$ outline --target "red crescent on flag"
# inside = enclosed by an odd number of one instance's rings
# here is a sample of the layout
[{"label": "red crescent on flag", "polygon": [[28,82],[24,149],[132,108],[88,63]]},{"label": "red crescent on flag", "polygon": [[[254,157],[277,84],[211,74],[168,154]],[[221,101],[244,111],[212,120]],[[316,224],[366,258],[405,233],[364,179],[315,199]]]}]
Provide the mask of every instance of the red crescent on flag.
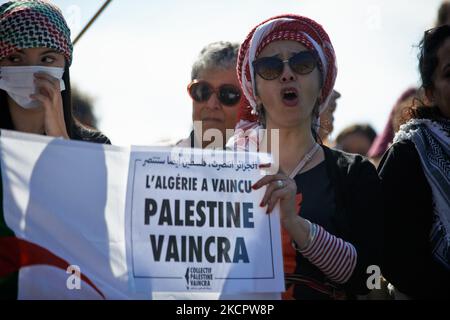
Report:
[{"label": "red crescent on flag", "polygon": [[[40,265],[44,265],[53,266],[66,271],[70,265],[68,262],[57,256],[48,250],[40,246],[25,240],[14,237],[0,237],[0,248],[3,248],[0,252],[0,277],[5,277],[15,272],[18,272],[22,267]],[[106,299],[104,295],[94,284],[91,280],[81,273],[81,279],[91,286],[103,299]]]}]

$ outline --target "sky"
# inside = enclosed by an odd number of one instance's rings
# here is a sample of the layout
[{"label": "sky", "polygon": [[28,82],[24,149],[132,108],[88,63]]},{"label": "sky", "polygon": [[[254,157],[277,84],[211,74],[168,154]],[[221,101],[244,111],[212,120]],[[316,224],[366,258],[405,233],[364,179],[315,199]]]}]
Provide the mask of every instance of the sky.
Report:
[{"label": "sky", "polygon": [[[175,142],[188,136],[192,125],[192,103],[186,91],[190,78],[191,67],[202,48],[208,43],[221,40],[241,42],[256,24],[274,15],[285,13],[294,13],[310,17],[323,25],[330,37],[336,52],[338,67],[338,74],[335,88],[342,93],[335,116],[335,128],[332,137],[345,127],[355,123],[369,123],[379,132],[383,129],[392,106],[403,91],[409,87],[420,85],[417,64],[417,46],[425,30],[433,27],[441,0],[263,0],[170,0],[160,1],[138,0],[114,0],[75,46],[73,63],[70,70],[72,83],[84,93],[93,98],[100,129],[117,145],[162,145]],[[104,1],[88,0],[75,1],[53,0],[61,9],[71,29],[73,39],[101,6]]]}]

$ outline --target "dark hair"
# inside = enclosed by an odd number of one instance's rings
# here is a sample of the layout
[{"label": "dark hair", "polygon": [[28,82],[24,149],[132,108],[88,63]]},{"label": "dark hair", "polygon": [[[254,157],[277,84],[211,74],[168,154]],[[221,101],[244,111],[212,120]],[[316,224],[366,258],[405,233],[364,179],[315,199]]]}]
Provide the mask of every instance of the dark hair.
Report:
[{"label": "dark hair", "polygon": [[63,110],[67,133],[71,139],[74,138],[74,134],[77,128],[75,128],[77,123],[73,116],[72,109],[71,91],[70,78],[69,68],[67,62],[63,76],[63,80],[65,85],[65,90],[61,92],[63,105]]},{"label": "dark hair", "polygon": [[[65,85],[65,90],[61,92],[64,118],[67,132],[70,138],[71,139],[80,140],[84,140],[90,135],[95,135],[97,132],[84,128],[74,116],[72,112],[71,90],[70,81],[70,77],[69,68],[66,61],[66,65],[63,76],[63,80]],[[15,130],[12,120],[10,112],[8,106],[7,94],[5,90],[0,90],[0,129]]]},{"label": "dark hair", "polygon": [[82,92],[76,88],[72,87],[71,97],[72,99],[72,111],[75,118],[83,125],[93,129],[97,128],[97,119],[94,113],[93,99],[89,96]]},{"label": "dark hair", "polygon": [[426,31],[422,40],[419,46],[420,50],[419,57],[419,69],[422,81],[422,88],[427,89],[432,88],[433,84],[432,79],[434,72],[438,64],[438,59],[437,52],[441,46],[450,35],[450,25],[442,25],[442,26]]},{"label": "dark hair", "polygon": [[449,12],[450,14],[450,2],[448,1],[444,1],[439,8],[438,13],[436,24],[436,27],[438,27],[442,25],[447,24],[450,19]]},{"label": "dark hair", "polygon": [[[422,83],[422,87],[425,91],[433,88],[433,75],[439,63],[437,53],[442,45],[450,36],[450,25],[443,25],[436,28],[426,31],[425,32],[422,40],[419,45],[420,52],[419,53],[419,70]],[[427,101],[422,101],[428,99],[415,99],[413,106],[405,110],[405,121],[412,119],[437,119],[443,116],[437,105],[432,105]]]},{"label": "dark hair", "polygon": [[340,132],[336,138],[336,142],[338,145],[342,144],[342,140],[349,135],[354,134],[360,134],[366,137],[367,137],[371,144],[375,140],[376,136],[376,133],[374,129],[368,124],[355,124],[345,128]]},{"label": "dark hair", "polygon": [[3,90],[0,89],[0,129],[3,129],[14,130],[11,117],[8,106],[7,93]]}]

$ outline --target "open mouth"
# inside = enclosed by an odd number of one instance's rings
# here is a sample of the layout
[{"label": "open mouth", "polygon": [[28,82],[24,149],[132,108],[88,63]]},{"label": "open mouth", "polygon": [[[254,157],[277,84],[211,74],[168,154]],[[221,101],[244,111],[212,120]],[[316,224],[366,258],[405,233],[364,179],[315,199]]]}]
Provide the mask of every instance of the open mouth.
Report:
[{"label": "open mouth", "polygon": [[202,119],[202,121],[209,122],[220,122],[223,121],[217,118],[210,117],[206,117]]},{"label": "open mouth", "polygon": [[284,104],[288,106],[292,106],[297,105],[298,99],[298,93],[297,89],[293,88],[286,88],[281,91],[281,97]]}]

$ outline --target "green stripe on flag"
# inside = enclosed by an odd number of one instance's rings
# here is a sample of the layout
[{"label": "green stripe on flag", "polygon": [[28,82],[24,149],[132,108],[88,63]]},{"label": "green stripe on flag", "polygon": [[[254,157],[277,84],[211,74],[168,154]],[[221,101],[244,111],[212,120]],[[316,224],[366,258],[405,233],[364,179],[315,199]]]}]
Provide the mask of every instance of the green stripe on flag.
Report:
[{"label": "green stripe on flag", "polygon": [[[0,300],[11,299],[17,299],[18,283],[18,272],[16,272],[4,278],[0,278]],[[0,167],[0,237],[14,236],[13,231],[7,227],[4,217],[3,202],[3,192],[1,172],[1,165]]]}]

